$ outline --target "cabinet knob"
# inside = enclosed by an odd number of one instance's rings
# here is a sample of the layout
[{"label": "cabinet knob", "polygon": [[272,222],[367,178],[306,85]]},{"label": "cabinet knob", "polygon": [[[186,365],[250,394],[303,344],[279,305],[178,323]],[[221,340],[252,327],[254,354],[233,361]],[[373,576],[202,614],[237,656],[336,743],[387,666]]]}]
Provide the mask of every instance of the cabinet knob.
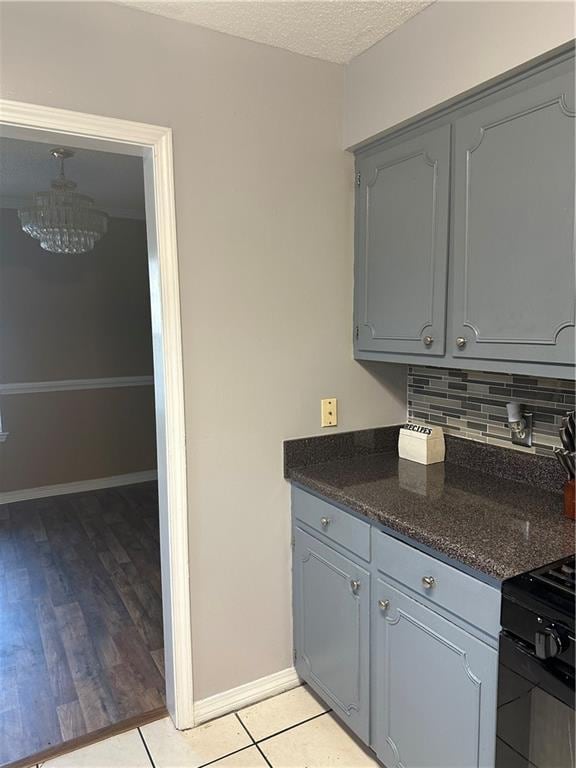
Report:
[{"label": "cabinet knob", "polygon": [[424,345],[428,347],[431,346],[434,340],[432,336],[430,335],[428,335],[424,337],[423,340]]},{"label": "cabinet knob", "polygon": [[360,588],[360,581],[355,580],[351,580],[350,583],[351,589],[353,593],[353,594],[357,594]]},{"label": "cabinet knob", "polygon": [[467,343],[467,338],[461,336],[456,339],[456,343],[457,347],[461,349],[465,347]]},{"label": "cabinet knob", "polygon": [[436,583],[435,578],[431,576],[425,576],[423,577],[422,578],[422,584],[425,589],[430,589],[434,587]]},{"label": "cabinet knob", "polygon": [[321,517],[320,521],[323,528],[327,528],[331,522],[331,519],[328,517]]},{"label": "cabinet knob", "polygon": [[390,601],[386,599],[382,599],[378,601],[378,606],[382,611],[386,611],[390,605]]}]

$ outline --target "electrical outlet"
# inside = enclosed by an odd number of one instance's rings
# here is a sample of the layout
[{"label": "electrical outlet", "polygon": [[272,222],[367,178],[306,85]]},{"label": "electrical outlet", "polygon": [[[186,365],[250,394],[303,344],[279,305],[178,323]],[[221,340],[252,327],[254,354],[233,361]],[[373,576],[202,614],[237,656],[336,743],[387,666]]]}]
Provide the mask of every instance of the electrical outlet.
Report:
[{"label": "electrical outlet", "polygon": [[321,399],[321,427],[337,426],[337,399],[333,398]]}]

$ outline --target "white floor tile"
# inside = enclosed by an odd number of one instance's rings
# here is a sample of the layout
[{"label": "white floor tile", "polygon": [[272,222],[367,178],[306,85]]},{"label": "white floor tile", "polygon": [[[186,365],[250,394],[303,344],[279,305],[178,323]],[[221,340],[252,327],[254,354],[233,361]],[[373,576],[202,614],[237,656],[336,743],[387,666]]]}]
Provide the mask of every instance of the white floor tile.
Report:
[{"label": "white floor tile", "polygon": [[241,710],[238,714],[255,741],[265,738],[327,711],[327,707],[309,691],[307,687],[301,686]]},{"label": "white floor tile", "polygon": [[142,727],[141,731],[156,768],[197,768],[208,762],[216,760],[235,751],[251,745],[253,743],[234,714],[226,716],[187,731],[177,731],[168,717]]},{"label": "white floor tile", "polygon": [[266,762],[255,746],[242,751],[211,764],[210,768],[267,768]]},{"label": "white floor tile", "polygon": [[259,745],[269,762],[276,768],[338,768],[379,768],[376,760],[358,744],[344,729],[331,714],[326,714],[269,739]]},{"label": "white floor tile", "polygon": [[41,768],[151,768],[151,764],[140,735],[136,729],[107,739],[72,752],[41,764]]}]

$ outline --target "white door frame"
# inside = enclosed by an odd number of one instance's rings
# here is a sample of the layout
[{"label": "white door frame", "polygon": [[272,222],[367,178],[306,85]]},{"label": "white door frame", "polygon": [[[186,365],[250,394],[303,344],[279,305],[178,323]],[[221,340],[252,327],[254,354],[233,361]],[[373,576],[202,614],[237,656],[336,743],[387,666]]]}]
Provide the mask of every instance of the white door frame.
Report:
[{"label": "white door frame", "polygon": [[0,129],[4,135],[54,143],[67,143],[81,147],[143,156],[144,168],[154,359],[154,379],[156,404],[160,529],[167,707],[177,729],[191,728],[194,724],[191,622],[189,579],[189,549],[185,441],[185,424],[180,304],[173,178],[172,132],[169,128],[26,103],[0,99]]}]

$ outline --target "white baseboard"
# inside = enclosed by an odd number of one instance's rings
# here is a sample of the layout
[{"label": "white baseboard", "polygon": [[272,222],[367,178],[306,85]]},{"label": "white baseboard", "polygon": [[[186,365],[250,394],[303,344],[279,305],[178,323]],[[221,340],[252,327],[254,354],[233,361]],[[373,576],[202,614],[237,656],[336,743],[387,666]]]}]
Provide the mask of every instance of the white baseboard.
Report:
[{"label": "white baseboard", "polygon": [[4,492],[0,492],[0,505],[10,503],[54,496],[63,495],[135,484],[150,481],[157,479],[157,469],[145,471],[75,482]]},{"label": "white baseboard", "polygon": [[194,718],[197,725],[255,703],[298,686],[301,682],[294,668],[290,667],[279,672],[196,702],[194,706]]}]

